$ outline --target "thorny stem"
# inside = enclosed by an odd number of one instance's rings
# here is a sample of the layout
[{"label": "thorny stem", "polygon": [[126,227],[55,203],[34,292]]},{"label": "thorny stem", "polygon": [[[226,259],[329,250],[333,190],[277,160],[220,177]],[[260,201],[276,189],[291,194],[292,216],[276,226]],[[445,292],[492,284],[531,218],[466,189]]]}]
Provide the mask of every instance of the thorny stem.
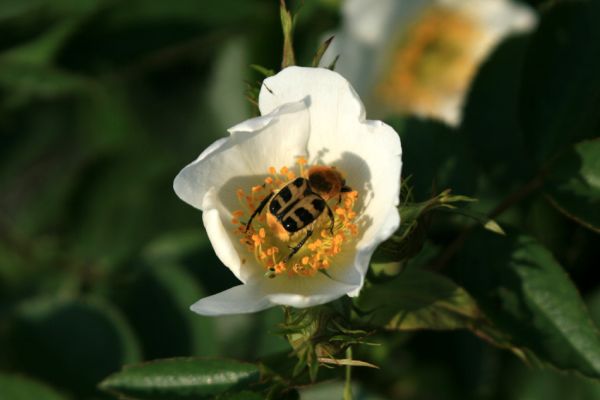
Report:
[{"label": "thorny stem", "polygon": [[[352,394],[351,381],[351,365],[346,365],[345,383],[343,396],[343,400],[352,400],[353,396]],[[350,345],[346,350],[346,359],[351,360],[352,360],[352,349]]]},{"label": "thorny stem", "polygon": [[[508,196],[496,207],[488,214],[489,219],[494,219],[508,209],[530,195],[542,186],[546,173],[547,172],[543,170],[519,189]],[[431,265],[429,269],[436,270],[442,270],[452,258],[462,247],[464,243],[472,231],[477,225],[474,224],[469,226],[448,246],[444,250]]]}]

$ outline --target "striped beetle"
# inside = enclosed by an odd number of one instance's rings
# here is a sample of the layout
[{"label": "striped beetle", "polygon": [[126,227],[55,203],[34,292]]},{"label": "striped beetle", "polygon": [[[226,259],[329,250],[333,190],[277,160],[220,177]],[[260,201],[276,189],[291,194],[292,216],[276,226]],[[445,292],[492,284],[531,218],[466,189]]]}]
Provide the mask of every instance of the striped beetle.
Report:
[{"label": "striped beetle", "polygon": [[319,166],[313,166],[308,170],[307,178],[299,177],[289,182],[278,191],[274,191],[265,197],[250,217],[246,225],[247,232],[254,218],[262,212],[268,204],[267,219],[267,224],[275,235],[283,240],[289,239],[290,235],[306,228],[306,235],[292,248],[290,253],[285,257],[284,262],[288,262],[302,247],[312,235],[314,223],[326,209],[330,221],[329,230],[332,235],[335,221],[334,215],[327,201],[338,196],[340,202],[342,193],[353,191],[350,187],[346,186],[344,177],[333,167]]}]

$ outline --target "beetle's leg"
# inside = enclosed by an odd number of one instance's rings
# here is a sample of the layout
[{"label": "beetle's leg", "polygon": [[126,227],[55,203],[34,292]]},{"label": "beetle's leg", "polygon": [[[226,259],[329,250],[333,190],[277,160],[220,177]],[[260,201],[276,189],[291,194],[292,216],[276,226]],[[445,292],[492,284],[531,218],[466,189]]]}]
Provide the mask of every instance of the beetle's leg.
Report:
[{"label": "beetle's leg", "polygon": [[327,203],[324,204],[326,204],[328,216],[330,220],[330,225],[329,230],[332,236],[333,234],[333,233],[335,221],[333,212]]},{"label": "beetle's leg", "polygon": [[253,220],[256,216],[257,215],[261,213],[264,208],[268,203],[275,193],[271,192],[270,194],[263,199],[259,205],[255,210],[248,221],[245,228],[245,232],[247,232]]},{"label": "beetle's leg", "polygon": [[312,235],[313,231],[312,229],[308,229],[307,232],[306,236],[292,248],[291,252],[285,257],[284,262],[287,263],[302,247],[310,237]]}]

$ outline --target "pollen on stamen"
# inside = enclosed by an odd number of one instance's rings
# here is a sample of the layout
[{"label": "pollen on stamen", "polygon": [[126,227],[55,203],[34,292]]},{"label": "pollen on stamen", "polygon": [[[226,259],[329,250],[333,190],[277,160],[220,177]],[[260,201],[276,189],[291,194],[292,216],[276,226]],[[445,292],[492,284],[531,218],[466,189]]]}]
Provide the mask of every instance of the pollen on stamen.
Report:
[{"label": "pollen on stamen", "polygon": [[287,241],[275,234],[267,223],[268,207],[253,216],[258,205],[269,195],[278,191],[298,176],[307,178],[305,172],[310,166],[304,157],[298,157],[293,168],[285,166],[278,169],[270,166],[267,171],[269,175],[263,179],[263,183],[245,188],[239,188],[236,192],[242,208],[232,212],[232,223],[238,227],[233,232],[240,237],[240,244],[245,247],[249,253],[254,255],[255,260],[266,268],[265,277],[274,278],[280,274],[296,275],[308,277],[313,276],[320,270],[330,268],[333,264],[335,257],[347,247],[352,245],[347,242],[358,235],[358,227],[354,221],[357,215],[353,209],[358,195],[356,191],[342,193],[339,202],[330,201],[334,217],[333,232],[330,232],[330,220],[327,213],[322,213],[310,225],[314,233],[298,251],[290,257],[290,252],[306,235],[306,229],[290,234]]}]

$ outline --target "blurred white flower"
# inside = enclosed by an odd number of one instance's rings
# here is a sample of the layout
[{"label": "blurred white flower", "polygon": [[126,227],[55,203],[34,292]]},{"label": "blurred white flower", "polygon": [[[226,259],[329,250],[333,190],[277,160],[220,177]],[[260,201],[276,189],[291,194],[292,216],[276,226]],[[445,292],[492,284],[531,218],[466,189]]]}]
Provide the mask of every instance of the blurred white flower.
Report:
[{"label": "blurred white flower", "polygon": [[341,55],[335,69],[349,80],[373,110],[378,110],[378,117],[390,113],[412,113],[422,117],[430,117],[440,119],[453,126],[460,124],[463,105],[469,85],[479,65],[501,40],[510,34],[529,31],[537,24],[537,17],[533,10],[523,4],[508,0],[346,0],[343,9],[343,25],[322,60],[321,65],[329,65],[336,56]]},{"label": "blurred white flower", "polygon": [[[371,256],[378,245],[395,231],[399,224],[398,211],[401,164],[401,149],[399,137],[392,128],[379,121],[366,120],[364,107],[349,82],[336,73],[325,69],[290,67],[264,81],[259,98],[260,117],[244,121],[229,130],[230,136],[213,143],[192,163],[184,168],[174,180],[174,189],[180,198],[203,212],[203,222],[218,257],[243,284],[200,300],[192,306],[192,310],[203,315],[233,314],[259,311],[277,304],[298,307],[307,307],[328,302],[346,294],[354,297],[361,289]],[[341,186],[331,190],[331,196],[323,195],[332,211],[330,216],[325,206],[319,216],[314,195],[311,202],[300,203],[316,218],[309,217],[307,227],[291,234],[281,226],[287,219],[277,220],[269,207],[274,201],[284,209],[295,200],[304,196],[291,186],[292,200],[283,195],[282,189],[298,178],[306,178],[315,166],[345,179],[345,184],[351,188],[340,193]],[[313,232],[304,244],[300,244],[310,227]],[[261,203],[267,204],[264,209],[251,218]],[[296,212],[295,223],[308,217]],[[313,190],[318,183],[310,181]]]}]

